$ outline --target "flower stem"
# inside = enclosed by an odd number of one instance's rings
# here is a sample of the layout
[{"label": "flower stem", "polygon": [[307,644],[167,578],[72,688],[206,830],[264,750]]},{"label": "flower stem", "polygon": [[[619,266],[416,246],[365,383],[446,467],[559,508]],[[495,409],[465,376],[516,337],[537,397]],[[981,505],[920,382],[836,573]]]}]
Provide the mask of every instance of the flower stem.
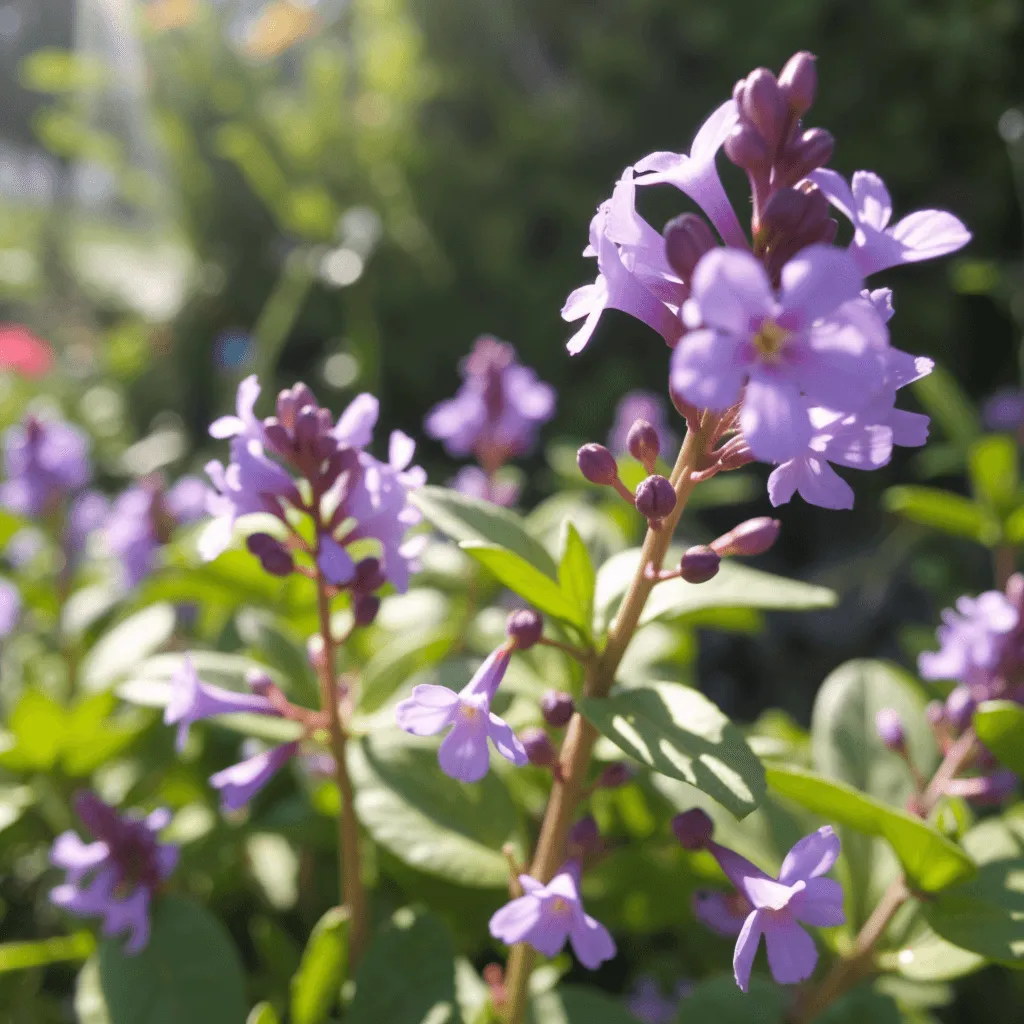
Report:
[{"label": "flower stem", "polygon": [[323,656],[319,663],[319,676],[322,709],[328,713],[331,745],[335,764],[335,777],[341,799],[341,809],[338,821],[340,888],[343,906],[349,913],[349,958],[353,965],[358,964],[368,938],[367,900],[361,877],[359,835],[359,826],[354,807],[354,791],[348,771],[346,757],[347,733],[341,718],[335,673],[336,661],[336,647],[331,627],[327,582],[317,569],[318,608],[321,634],[323,642]]},{"label": "flower stem", "polygon": [[[708,449],[718,417],[706,412],[700,426],[688,432],[670,479],[675,489],[677,501],[673,512],[662,521],[658,529],[648,529],[637,569],[608,634],[606,645],[600,656],[587,662],[583,691],[586,697],[606,697],[612,687],[617,669],[636,630],[645,604],[656,582],[648,577],[646,570],[650,564],[659,571],[669,548],[674,531],[696,482],[691,479]],[[577,712],[569,723],[559,762],[560,773],[556,774],[529,874],[543,883],[549,882],[563,861],[566,835],[574,812],[586,793],[586,780],[597,732],[583,716]],[[525,1016],[529,980],[535,957],[533,948],[522,942],[511,949],[506,974],[506,997],[502,1010],[507,1024],[522,1024]]]},{"label": "flower stem", "polygon": [[[839,997],[875,970],[875,947],[884,934],[894,915],[912,894],[907,885],[905,877],[901,874],[891,883],[858,934],[850,951],[835,962],[820,984],[811,989],[797,1004],[789,1019],[792,1024],[810,1024]],[[969,762],[975,751],[975,736],[972,729],[968,729],[948,750],[921,798],[920,815],[925,818],[932,812],[943,794],[946,786]]]}]

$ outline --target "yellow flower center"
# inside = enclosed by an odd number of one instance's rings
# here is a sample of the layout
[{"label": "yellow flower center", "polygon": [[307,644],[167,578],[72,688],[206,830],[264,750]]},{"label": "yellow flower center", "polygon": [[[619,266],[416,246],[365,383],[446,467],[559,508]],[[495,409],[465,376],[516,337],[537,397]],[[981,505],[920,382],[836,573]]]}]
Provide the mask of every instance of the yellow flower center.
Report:
[{"label": "yellow flower center", "polygon": [[470,704],[462,703],[459,708],[459,715],[464,721],[473,722],[477,720],[481,713],[480,709]]},{"label": "yellow flower center", "polygon": [[778,361],[781,351],[791,333],[771,320],[765,320],[754,337],[753,342],[762,358],[770,363]]},{"label": "yellow flower center", "polygon": [[554,913],[559,915],[568,914],[571,908],[569,904],[563,897],[557,896],[553,902],[552,908]]}]

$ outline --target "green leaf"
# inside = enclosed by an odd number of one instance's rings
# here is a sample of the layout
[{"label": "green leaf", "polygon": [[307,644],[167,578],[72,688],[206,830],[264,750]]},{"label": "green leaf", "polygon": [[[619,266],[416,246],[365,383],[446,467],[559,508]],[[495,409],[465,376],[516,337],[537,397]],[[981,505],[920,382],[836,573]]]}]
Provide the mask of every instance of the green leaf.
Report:
[{"label": "green leaf", "polygon": [[437,763],[437,741],[419,741],[396,730],[378,733],[350,746],[350,769],[356,790],[356,815],[376,841],[409,866],[466,886],[498,889],[507,883],[508,863],[500,852],[503,844],[515,838],[517,819],[515,806],[500,776],[492,770],[480,783],[464,784],[445,775]]},{"label": "green leaf", "polygon": [[82,777],[92,774],[98,767],[119,755],[135,741],[147,724],[138,713],[110,718],[117,706],[117,699],[111,691],[104,691],[81,699],[67,715],[66,729],[62,744],[61,759],[64,772],[71,777]]},{"label": "green leaf", "polygon": [[98,955],[93,954],[77,974],[73,1003],[76,1024],[112,1024],[100,982]]},{"label": "green leaf", "polygon": [[25,810],[36,802],[36,791],[30,786],[22,785],[14,786],[6,785],[0,787],[0,833],[20,819]]},{"label": "green leaf", "polygon": [[63,746],[67,723],[67,711],[49,695],[38,690],[30,689],[24,692],[16,705],[8,723],[11,740],[11,745],[0,753],[0,765],[14,771],[49,771],[53,769]]},{"label": "green leaf", "polygon": [[8,942],[0,944],[0,973],[45,966],[55,963],[88,959],[95,948],[95,941],[91,933],[83,931],[67,936],[35,941]]},{"label": "green leaf", "polygon": [[1021,506],[1011,513],[1004,523],[1004,536],[1007,543],[1014,545],[1019,545],[1024,543],[1024,506]]},{"label": "green leaf", "polygon": [[410,493],[410,501],[420,509],[426,519],[437,529],[457,542],[473,542],[494,545],[514,553],[545,575],[554,578],[557,569],[546,549],[527,532],[523,520],[513,512],[483,500],[467,497],[449,489],[426,485]]},{"label": "green leaf", "polygon": [[84,587],[71,594],[61,607],[60,622],[61,632],[64,636],[74,640],[81,638],[97,621],[118,604],[123,597],[122,591],[107,582]]},{"label": "green leaf", "polygon": [[999,511],[1004,511],[1011,507],[1017,494],[1019,483],[1019,449],[1015,439],[1005,435],[986,435],[974,442],[970,449],[968,466],[973,495],[983,503]]},{"label": "green leaf", "polygon": [[1017,967],[1024,967],[1024,858],[991,862],[981,866],[975,878],[961,885],[946,889],[924,904],[924,916],[939,935],[957,946],[998,962]]},{"label": "green leaf", "polygon": [[1001,532],[999,523],[984,508],[967,498],[938,489],[920,486],[899,486],[887,489],[883,496],[883,505],[889,511],[897,514],[910,521],[954,535],[966,537],[986,545],[992,545],[999,542]]},{"label": "green leaf", "polygon": [[596,574],[587,548],[573,523],[567,519],[563,521],[561,549],[562,553],[558,568],[558,579],[561,590],[579,611],[578,621],[588,634],[592,617]]},{"label": "green leaf", "polygon": [[623,751],[660,773],[686,782],[707,793],[740,818],[757,808],[765,792],[764,770],[739,730],[711,701],[695,689],[673,683],[654,683],[616,693],[607,698],[582,698],[581,710],[597,729]]},{"label": "green leaf", "polygon": [[272,1004],[264,1001],[253,1007],[246,1020],[246,1024],[280,1024],[280,1020]]},{"label": "green leaf", "polygon": [[986,960],[979,955],[963,949],[947,941],[935,933],[930,927],[925,926],[916,930],[914,935],[898,950],[893,959],[898,973],[911,980],[925,982],[953,980],[974,972],[985,966]]},{"label": "green leaf", "polygon": [[132,615],[120,622],[100,638],[83,661],[79,675],[82,685],[88,690],[95,691],[107,688],[133,671],[143,660],[157,651],[168,642],[174,631],[176,620],[174,608],[169,604],[156,604]]},{"label": "green leaf", "polygon": [[966,449],[970,442],[982,433],[978,416],[971,401],[959,385],[955,377],[942,366],[936,365],[932,372],[912,384],[913,393],[925,410],[941,427],[947,439]]},{"label": "green leaf", "polygon": [[276,669],[285,682],[284,691],[299,702],[315,706],[319,703],[319,691],[316,678],[310,667],[304,643],[282,626],[279,620],[265,609],[245,608],[236,615],[235,622],[240,636],[251,649],[253,656]]},{"label": "green leaf", "polygon": [[556,581],[513,552],[495,545],[467,541],[459,546],[487,569],[503,584],[524,598],[539,611],[585,630],[587,625],[582,609],[562,590]]},{"label": "green leaf", "polygon": [[885,838],[898,857],[913,887],[928,892],[936,892],[972,876],[976,866],[965,852],[927,823],[859,792],[846,784],[826,779],[807,770],[778,764],[766,765],[767,784],[770,790],[795,802],[830,822],[848,826],[860,832]]},{"label": "green leaf", "polygon": [[[640,626],[661,618],[674,618],[711,608],[744,608],[797,611],[833,607],[838,596],[829,589],[773,575],[730,561],[724,561],[716,578],[697,586],[677,579],[659,583],[654,589],[641,617]],[[595,613],[598,628],[603,629],[610,623],[640,564],[640,548],[633,548],[613,556],[597,571]],[[666,566],[677,563],[682,554],[682,548],[672,547],[666,558]]]},{"label": "green leaf", "polygon": [[245,982],[240,960],[231,938],[220,921],[201,905],[176,897],[165,896],[156,903],[152,916],[152,932],[147,946],[138,955],[126,956],[119,940],[104,940],[99,955],[101,985],[113,1024],[242,1024],[246,1017]]},{"label": "green leaf", "polygon": [[359,712],[368,714],[381,708],[400,686],[414,674],[437,664],[444,659],[457,639],[455,630],[451,627],[442,630],[432,629],[398,633],[390,638],[385,646],[370,659],[362,670],[359,701]]},{"label": "green leaf", "polygon": [[861,1024],[865,1021],[869,1021],[873,1024],[902,1024],[903,1018],[897,1005],[892,997],[878,992],[866,985],[861,985],[842,996],[815,1019],[815,1024]]},{"label": "green leaf", "polygon": [[566,985],[532,996],[530,1014],[533,1024],[637,1024],[637,1019],[625,1007],[622,1002],[591,987]]},{"label": "green leaf", "polygon": [[302,956],[299,968],[291,983],[291,1024],[322,1024],[339,1000],[342,986],[347,977],[349,917],[345,908],[335,907],[324,914],[314,927]]},{"label": "green leaf", "polygon": [[357,974],[355,996],[345,1015],[345,1024],[462,1024],[455,993],[454,947],[448,931],[438,919],[427,913],[404,908],[395,913],[390,921],[377,935],[369,948]]},{"label": "green leaf", "polygon": [[974,713],[974,726],[980,740],[1000,762],[1024,778],[1024,708],[1016,702],[997,700],[983,702]]},{"label": "green leaf", "polygon": [[719,977],[698,984],[684,1002],[680,1019],[698,1024],[779,1024],[783,1023],[791,998],[787,989],[754,975],[747,993],[742,992],[731,977]]}]

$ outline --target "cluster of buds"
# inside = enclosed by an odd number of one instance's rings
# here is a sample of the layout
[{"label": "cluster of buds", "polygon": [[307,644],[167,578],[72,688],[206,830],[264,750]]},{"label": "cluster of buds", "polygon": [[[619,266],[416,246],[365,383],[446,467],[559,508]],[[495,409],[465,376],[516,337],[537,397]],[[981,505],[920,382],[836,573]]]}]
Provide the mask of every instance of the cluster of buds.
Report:
[{"label": "cluster of buds", "polygon": [[621,480],[616,459],[610,450],[601,444],[591,443],[582,446],[577,452],[577,463],[584,478],[597,485],[613,487],[622,498],[634,506],[647,520],[651,528],[658,529],[666,518],[670,516],[676,507],[677,498],[674,487],[666,477],[653,472],[659,453],[659,440],[657,432],[651,424],[638,419],[629,432],[627,443],[630,455],[643,465],[649,474],[637,487],[635,495]]},{"label": "cluster of buds", "polygon": [[746,521],[714,540],[708,545],[696,545],[689,548],[682,555],[678,569],[658,571],[648,566],[648,577],[657,581],[680,578],[689,583],[696,584],[704,583],[715,577],[719,571],[722,559],[726,557],[753,557],[767,552],[778,538],[781,527],[780,521],[769,517],[758,517]]}]

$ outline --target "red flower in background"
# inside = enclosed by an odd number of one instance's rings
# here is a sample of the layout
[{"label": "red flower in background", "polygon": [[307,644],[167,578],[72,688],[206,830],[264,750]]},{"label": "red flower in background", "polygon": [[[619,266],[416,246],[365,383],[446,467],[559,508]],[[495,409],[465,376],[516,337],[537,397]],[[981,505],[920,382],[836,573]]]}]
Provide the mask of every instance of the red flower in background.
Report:
[{"label": "red flower in background", "polygon": [[48,343],[36,337],[24,325],[14,324],[0,324],[0,371],[9,369],[28,377],[42,377],[51,369],[54,361],[53,349]]}]

